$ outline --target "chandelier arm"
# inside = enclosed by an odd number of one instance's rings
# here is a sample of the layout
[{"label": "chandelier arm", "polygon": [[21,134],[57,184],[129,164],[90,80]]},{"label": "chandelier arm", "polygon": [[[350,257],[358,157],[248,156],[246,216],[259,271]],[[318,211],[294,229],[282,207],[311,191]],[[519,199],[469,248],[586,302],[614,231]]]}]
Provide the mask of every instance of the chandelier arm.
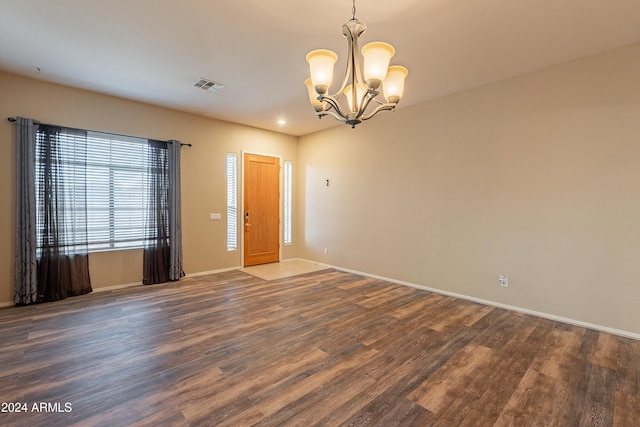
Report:
[{"label": "chandelier arm", "polygon": [[382,105],[386,104],[388,102],[384,102],[379,99],[377,98],[379,97],[375,97],[371,99],[377,103],[377,104]]},{"label": "chandelier arm", "polygon": [[321,111],[316,113],[316,115],[320,118],[321,118],[328,115],[331,116],[337,120],[343,122],[345,121],[345,118],[340,116],[334,112],[329,110],[324,110],[326,111]]},{"label": "chandelier arm", "polygon": [[358,118],[362,116],[364,114],[372,100],[376,100],[375,96],[376,97],[378,93],[374,91],[367,91],[363,96],[360,103],[360,108],[356,117]]},{"label": "chandelier arm", "polygon": [[355,18],[342,25],[342,33],[347,40],[348,47],[346,67],[342,83],[338,91],[331,96],[338,100],[342,92],[347,86],[350,80],[355,88],[356,83],[362,82],[362,72],[360,68],[358,45],[357,41],[360,35],[366,31],[366,25],[359,21]]},{"label": "chandelier arm", "polygon": [[378,112],[383,111],[394,111],[395,108],[397,104],[393,103],[386,103],[379,106],[369,114],[361,117],[361,120],[367,120],[375,116]]},{"label": "chandelier arm", "polygon": [[[340,87],[335,93],[331,95],[332,98],[339,99],[344,89],[347,85],[352,71],[351,50],[350,50],[348,54],[347,65],[341,86]],[[349,40],[349,45],[350,47],[351,43]]]},{"label": "chandelier arm", "polygon": [[363,73],[362,69],[360,65],[360,58],[358,41],[359,35],[358,33],[353,41],[352,47],[353,67],[355,71],[352,75],[352,82],[355,88],[356,84],[364,84],[365,82],[363,78]]},{"label": "chandelier arm", "polygon": [[351,82],[352,86],[351,97],[351,112],[357,112],[358,104],[358,95],[357,72],[359,71],[357,57],[358,57],[357,52],[354,52],[354,44],[357,44],[355,39],[351,45],[351,51],[350,60],[352,69],[351,74]]},{"label": "chandelier arm", "polygon": [[342,119],[346,119],[347,115],[343,113],[337,101],[331,96],[325,96],[323,97],[322,97],[321,101],[326,102],[329,106],[330,107],[324,110],[325,112],[329,112],[331,106]]}]

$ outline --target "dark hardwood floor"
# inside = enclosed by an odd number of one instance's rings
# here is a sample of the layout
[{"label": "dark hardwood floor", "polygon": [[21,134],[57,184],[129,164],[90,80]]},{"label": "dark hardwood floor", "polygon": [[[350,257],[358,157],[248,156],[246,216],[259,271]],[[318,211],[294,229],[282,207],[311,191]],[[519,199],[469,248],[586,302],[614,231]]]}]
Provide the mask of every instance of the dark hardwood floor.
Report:
[{"label": "dark hardwood floor", "polygon": [[237,271],[190,278],[174,283],[92,294],[41,305],[0,310],[0,397],[5,411],[26,410],[0,413],[0,426],[154,426],[158,425],[249,426],[340,426],[345,425],[408,426],[640,426],[640,342],[334,270],[325,270],[271,282]]}]

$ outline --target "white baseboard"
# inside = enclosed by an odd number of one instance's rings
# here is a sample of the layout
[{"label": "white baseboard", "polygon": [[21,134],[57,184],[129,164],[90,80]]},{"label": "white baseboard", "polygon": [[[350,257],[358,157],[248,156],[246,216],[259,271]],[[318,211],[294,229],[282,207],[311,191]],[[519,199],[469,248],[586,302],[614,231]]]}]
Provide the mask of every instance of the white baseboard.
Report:
[{"label": "white baseboard", "polygon": [[[96,293],[109,291],[127,288],[139,286],[143,286],[142,282],[134,282],[130,283],[110,286],[104,287],[94,288],[92,293]],[[233,267],[229,268],[194,273],[188,274],[184,277],[195,277],[205,275],[218,273],[240,269],[242,267]],[[9,301],[7,302],[0,302],[0,308],[4,308],[11,307],[15,306],[15,302]]]},{"label": "white baseboard", "polygon": [[[521,313],[563,323],[595,330],[637,340],[640,340],[640,334],[582,321],[519,307],[456,293],[403,281],[336,266],[321,264],[334,269],[363,276],[386,281],[427,291],[458,298]],[[300,260],[317,263],[314,261],[301,259]]]},{"label": "white baseboard", "polygon": [[[337,269],[341,269],[341,268],[331,265],[316,261],[306,259],[302,258],[293,258],[288,260],[293,260],[311,263],[315,265],[321,266],[327,268],[327,269],[332,268]],[[348,271],[343,269],[342,269],[344,271]]]},{"label": "white baseboard", "polygon": [[132,282],[134,283],[123,284],[97,288],[93,288],[93,292],[96,293],[115,290],[133,287],[138,286],[142,286],[142,282]]},{"label": "white baseboard", "polygon": [[[139,286],[143,286],[143,282],[136,282],[134,283],[124,284],[106,287],[98,288],[93,289],[93,292],[98,292],[114,290],[132,287]],[[185,278],[191,277],[195,277],[212,274],[219,273],[236,270],[241,267],[231,267],[227,268],[215,270],[193,273],[185,275]]]},{"label": "white baseboard", "polygon": [[221,269],[206,271],[194,273],[186,274],[185,278],[186,277],[188,278],[191,277],[196,277],[206,275],[219,273],[231,271],[240,269],[243,267],[237,266],[236,267],[232,267]]}]

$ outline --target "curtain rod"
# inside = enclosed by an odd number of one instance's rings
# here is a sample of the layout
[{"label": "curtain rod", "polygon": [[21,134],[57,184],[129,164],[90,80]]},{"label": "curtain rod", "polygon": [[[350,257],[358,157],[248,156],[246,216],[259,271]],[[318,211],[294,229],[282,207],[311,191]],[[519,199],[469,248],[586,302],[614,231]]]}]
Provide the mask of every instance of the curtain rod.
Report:
[{"label": "curtain rod", "polygon": [[[112,135],[121,136],[125,136],[130,137],[130,135],[125,135],[108,132],[98,131],[83,129],[72,128],[66,127],[69,129],[78,130],[82,130],[92,132],[96,132],[107,133]],[[54,125],[50,124],[42,123],[36,120],[34,120],[34,124],[39,124],[51,126],[60,126],[58,125]],[[8,117],[7,120],[12,123],[17,121],[17,119],[13,117]],[[181,146],[185,146],[192,147],[192,143],[180,143]],[[173,141],[162,141],[168,143],[173,143]],[[142,138],[145,139],[150,139],[148,138]]]}]

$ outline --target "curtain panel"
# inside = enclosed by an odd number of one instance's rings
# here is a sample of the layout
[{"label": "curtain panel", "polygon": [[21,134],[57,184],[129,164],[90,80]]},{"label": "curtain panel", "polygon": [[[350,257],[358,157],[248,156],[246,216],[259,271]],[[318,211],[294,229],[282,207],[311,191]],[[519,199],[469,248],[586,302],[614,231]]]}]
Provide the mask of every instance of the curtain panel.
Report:
[{"label": "curtain panel", "polygon": [[178,280],[186,275],[183,270],[182,226],[181,207],[181,148],[182,144],[178,141],[172,139],[168,148],[169,160],[169,228],[171,239],[169,266],[169,280]]},{"label": "curtain panel", "polygon": [[185,275],[182,264],[181,202],[180,181],[180,143],[176,141],[165,142],[149,140],[147,186],[147,203],[148,208],[147,221],[145,227],[145,245],[143,259],[143,284],[153,284],[178,280]]},{"label": "curtain panel", "polygon": [[86,208],[86,187],[69,178],[81,176],[86,172],[86,164],[76,158],[86,147],[86,133],[45,125],[37,125],[33,120],[18,117],[16,126],[16,245],[14,302],[19,305],[59,300],[71,296],[84,294],[92,291],[88,267]]},{"label": "curtain panel", "polygon": [[16,215],[14,303],[20,305],[29,304],[37,302],[38,296],[36,217],[35,172],[36,126],[32,119],[18,117],[16,121]]},{"label": "curtain panel", "polygon": [[154,284],[169,281],[169,261],[170,257],[169,240],[169,161],[167,143],[158,141],[148,140],[148,170],[146,176],[147,181],[145,186],[147,190],[146,201],[147,213],[145,227],[145,245],[143,253],[143,284]]},{"label": "curtain panel", "polygon": [[36,183],[38,238],[38,302],[56,301],[68,297],[92,292],[89,270],[87,230],[87,165],[86,161],[87,141],[87,133],[84,131],[48,125],[39,125],[37,136],[36,163]]}]

